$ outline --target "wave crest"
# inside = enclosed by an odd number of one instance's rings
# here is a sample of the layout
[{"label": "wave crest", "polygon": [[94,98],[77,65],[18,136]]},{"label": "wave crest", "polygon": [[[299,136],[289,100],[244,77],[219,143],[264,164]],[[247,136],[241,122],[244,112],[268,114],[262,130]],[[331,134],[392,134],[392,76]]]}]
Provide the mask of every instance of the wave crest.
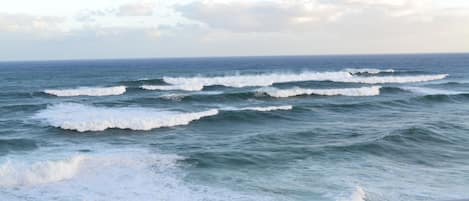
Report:
[{"label": "wave crest", "polygon": [[200,91],[202,90],[204,86],[202,85],[142,85],[141,88],[147,90],[164,90],[162,91],[170,90],[174,90],[191,91]]},{"label": "wave crest", "polygon": [[229,87],[235,87],[237,88],[253,86],[270,86],[276,83],[301,82],[302,81],[329,81],[338,82],[361,83],[372,84],[395,83],[402,83],[423,82],[437,80],[446,78],[448,74],[428,75],[402,76],[369,76],[367,77],[354,75],[348,72],[341,71],[339,72],[313,72],[291,73],[277,73],[253,75],[239,75],[229,76],[207,77],[164,77],[162,81],[177,86],[210,86],[219,85]]},{"label": "wave crest", "polygon": [[81,164],[87,159],[82,156],[76,156],[66,160],[37,162],[29,166],[29,167],[23,164],[16,164],[10,161],[7,162],[0,166],[0,186],[5,187],[43,184],[47,183],[60,181],[72,178],[79,171]]},{"label": "wave crest", "polygon": [[160,111],[155,109],[141,108],[113,108],[97,107],[73,103],[63,103],[61,104],[53,105],[35,115],[36,118],[45,120],[49,125],[56,127],[69,130],[75,130],[80,132],[91,131],[102,131],[109,128],[113,128],[137,130],[149,130],[164,127],[170,127],[182,125],[186,125],[193,121],[198,120],[204,117],[212,116],[218,114],[218,110],[214,109],[201,112],[187,113],[183,113],[167,111]]},{"label": "wave crest", "polygon": [[124,86],[116,86],[114,87],[81,87],[73,89],[47,89],[43,91],[46,93],[52,95],[61,97],[78,96],[105,96],[116,95],[120,95],[126,92],[126,87]]},{"label": "wave crest", "polygon": [[272,97],[283,98],[304,95],[310,95],[335,96],[339,95],[346,96],[376,96],[380,94],[380,90],[381,86],[374,86],[370,87],[353,88],[335,89],[310,89],[298,88],[298,87],[290,89],[279,89],[271,87],[267,88],[260,89],[259,92],[264,93]]}]

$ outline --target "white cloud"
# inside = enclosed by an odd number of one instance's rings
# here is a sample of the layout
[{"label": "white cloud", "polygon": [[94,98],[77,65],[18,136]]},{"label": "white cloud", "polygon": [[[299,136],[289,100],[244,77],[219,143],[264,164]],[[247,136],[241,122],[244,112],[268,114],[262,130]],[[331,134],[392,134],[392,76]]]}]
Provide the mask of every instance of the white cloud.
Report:
[{"label": "white cloud", "polygon": [[17,32],[43,34],[47,32],[59,32],[64,31],[62,27],[64,22],[64,18],[51,16],[34,16],[23,14],[16,14],[0,13],[0,31],[9,32]]},{"label": "white cloud", "polygon": [[138,1],[140,2],[136,2],[124,4],[119,7],[117,13],[118,16],[149,16],[153,15],[154,10],[156,6],[155,2],[149,1]]},{"label": "white cloud", "polygon": [[332,4],[324,4],[313,0],[311,1],[252,1],[254,2],[238,1],[221,2],[205,1],[195,2],[176,8],[186,17],[201,22],[213,28],[235,31],[258,32],[269,32],[293,29],[302,29],[320,23],[325,23],[336,20],[344,13]]}]

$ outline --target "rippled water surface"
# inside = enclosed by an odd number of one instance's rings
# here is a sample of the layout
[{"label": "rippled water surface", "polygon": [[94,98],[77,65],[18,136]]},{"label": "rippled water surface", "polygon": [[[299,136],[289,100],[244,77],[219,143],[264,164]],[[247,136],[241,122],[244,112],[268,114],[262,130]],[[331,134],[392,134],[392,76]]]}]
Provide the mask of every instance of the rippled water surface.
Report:
[{"label": "rippled water surface", "polygon": [[0,62],[0,200],[198,200],[209,201],[216,200],[387,201],[439,201],[469,198],[469,54],[430,54],[425,55],[261,57],[74,61],[28,62]]}]

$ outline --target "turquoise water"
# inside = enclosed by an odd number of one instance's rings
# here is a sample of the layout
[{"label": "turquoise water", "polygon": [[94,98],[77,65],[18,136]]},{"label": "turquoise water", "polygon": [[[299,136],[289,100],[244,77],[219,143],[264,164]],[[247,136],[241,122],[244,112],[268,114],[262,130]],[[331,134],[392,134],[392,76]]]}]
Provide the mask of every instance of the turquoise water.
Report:
[{"label": "turquoise water", "polygon": [[469,198],[469,83],[469,54],[432,54],[428,55],[256,57],[222,58],[161,59],[34,62],[0,62],[0,200],[245,200],[390,201],[448,200]]}]

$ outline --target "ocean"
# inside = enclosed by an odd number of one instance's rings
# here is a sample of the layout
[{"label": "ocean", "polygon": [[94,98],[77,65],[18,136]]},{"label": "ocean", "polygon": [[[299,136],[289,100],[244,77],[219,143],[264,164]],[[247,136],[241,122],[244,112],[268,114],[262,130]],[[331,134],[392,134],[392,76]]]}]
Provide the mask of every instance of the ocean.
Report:
[{"label": "ocean", "polygon": [[410,54],[400,55],[303,56],[145,59],[0,62],[0,200],[85,200],[240,201],[440,201],[469,198],[469,54]]}]

